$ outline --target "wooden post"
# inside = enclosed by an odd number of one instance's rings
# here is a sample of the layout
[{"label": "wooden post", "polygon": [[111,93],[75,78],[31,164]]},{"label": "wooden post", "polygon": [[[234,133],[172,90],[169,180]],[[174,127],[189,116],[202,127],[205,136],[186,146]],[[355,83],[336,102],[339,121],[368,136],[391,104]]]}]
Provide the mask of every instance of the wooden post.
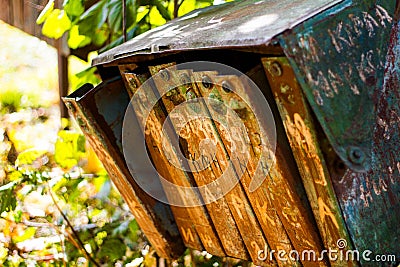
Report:
[{"label": "wooden post", "polygon": [[0,0],[0,7],[1,5],[0,12],[0,20],[2,20],[7,23],[10,23],[11,17],[11,10],[10,12],[11,5],[11,1],[7,0]]},{"label": "wooden post", "polygon": [[[69,117],[67,108],[61,100],[61,97],[67,96],[68,94],[69,83],[68,80],[68,61],[69,49],[67,43],[66,37],[65,35],[56,41],[56,46],[58,57],[58,82],[59,88],[60,104],[60,118],[67,118]],[[62,0],[55,1],[55,8],[62,8]]]},{"label": "wooden post", "polygon": [[[59,92],[60,98],[68,95],[68,57],[64,55],[58,50],[58,78]],[[59,104],[60,106],[60,114],[61,118],[68,118],[68,111],[64,103],[60,100]]]}]

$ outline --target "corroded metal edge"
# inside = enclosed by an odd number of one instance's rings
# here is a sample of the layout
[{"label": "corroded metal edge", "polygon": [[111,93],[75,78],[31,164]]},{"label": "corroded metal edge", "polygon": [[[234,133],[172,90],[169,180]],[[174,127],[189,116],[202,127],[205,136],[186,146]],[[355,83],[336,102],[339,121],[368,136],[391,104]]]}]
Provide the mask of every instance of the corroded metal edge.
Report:
[{"label": "corroded metal edge", "polygon": [[[101,54],[93,60],[93,65],[105,64],[127,56],[157,55],[179,51],[230,48],[253,48],[259,46],[267,47],[275,37],[285,31],[290,29],[319,13],[343,1],[344,0],[299,0],[295,1],[287,0],[246,0],[232,2],[217,6],[213,6],[193,11],[188,14],[138,36],[131,40],[121,45]],[[286,16],[289,12],[292,16]]]}]

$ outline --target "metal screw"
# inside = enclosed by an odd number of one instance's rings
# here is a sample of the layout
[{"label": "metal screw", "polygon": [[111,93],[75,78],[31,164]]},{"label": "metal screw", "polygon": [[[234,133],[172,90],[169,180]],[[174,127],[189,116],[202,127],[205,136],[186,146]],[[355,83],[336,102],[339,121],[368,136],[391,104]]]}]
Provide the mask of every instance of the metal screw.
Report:
[{"label": "metal screw", "polygon": [[227,93],[232,92],[232,85],[227,81],[223,81],[221,85],[223,90]]},{"label": "metal screw", "polygon": [[159,72],[161,76],[161,77],[164,81],[168,81],[170,79],[170,75],[168,71],[169,70],[164,69],[163,70],[159,70],[161,71]]},{"label": "metal screw", "polygon": [[203,87],[207,89],[211,89],[213,87],[213,83],[210,77],[206,75],[202,77],[202,83]]},{"label": "metal screw", "polygon": [[268,70],[272,76],[277,77],[282,76],[282,72],[283,72],[281,67],[279,63],[280,62],[275,61],[273,62],[268,66]]}]

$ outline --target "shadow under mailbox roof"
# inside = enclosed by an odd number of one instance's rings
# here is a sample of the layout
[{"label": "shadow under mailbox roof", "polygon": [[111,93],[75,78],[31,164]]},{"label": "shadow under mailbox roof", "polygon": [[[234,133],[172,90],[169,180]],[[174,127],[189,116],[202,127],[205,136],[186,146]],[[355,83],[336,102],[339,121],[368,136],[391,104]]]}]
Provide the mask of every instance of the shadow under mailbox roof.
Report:
[{"label": "shadow under mailbox roof", "polygon": [[268,45],[274,37],[286,30],[290,29],[318,13],[342,1],[343,0],[243,0],[209,7],[193,11],[186,15],[140,35],[123,44],[101,54],[93,60],[93,65],[104,64],[123,57],[135,55],[143,55],[155,53],[171,52],[177,50],[225,48]]}]

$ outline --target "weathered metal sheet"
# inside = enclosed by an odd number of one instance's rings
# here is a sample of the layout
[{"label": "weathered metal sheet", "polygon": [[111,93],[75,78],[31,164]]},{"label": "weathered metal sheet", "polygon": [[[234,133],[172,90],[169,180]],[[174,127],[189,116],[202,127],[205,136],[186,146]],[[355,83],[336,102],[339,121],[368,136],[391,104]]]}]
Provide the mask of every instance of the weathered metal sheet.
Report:
[{"label": "weathered metal sheet", "polygon": [[[351,243],[333,187],[330,175],[320,146],[315,127],[315,123],[310,110],[292,69],[287,59],[283,57],[262,58],[263,65],[278,107],[299,171],[310,203],[323,241],[325,249],[338,249],[338,242],[343,242],[343,240],[349,244],[347,248],[343,248],[344,253],[352,248]],[[355,266],[357,261],[346,259],[332,259],[330,262],[331,266]]]},{"label": "weathered metal sheet", "polygon": [[[150,67],[150,71],[154,75],[160,72],[167,72],[167,75],[157,75],[152,77],[161,96],[166,94],[162,99],[166,109],[170,114],[171,121],[175,129],[180,135],[181,143],[185,157],[192,160],[189,165],[198,186],[212,185],[202,193],[207,204],[212,196],[211,205],[217,202],[224,203],[225,208],[223,222],[220,226],[214,221],[216,228],[221,227],[226,231],[231,227],[225,223],[227,216],[232,216],[232,222],[238,229],[240,239],[245,245],[254,264],[271,266],[276,265],[275,260],[268,259],[260,262],[258,251],[269,246],[264,236],[243,190],[240,184],[233,185],[231,190],[225,193],[218,199],[218,193],[230,186],[225,179],[222,184],[220,177],[229,177],[234,184],[237,180],[236,174],[220,136],[216,130],[213,121],[209,118],[201,116],[201,114],[208,114],[207,108],[201,100],[196,100],[200,95],[197,87],[191,83],[192,75],[191,70],[177,70],[167,65]],[[209,209],[210,216],[218,217],[222,215],[220,210]],[[170,113],[179,105],[179,112]],[[190,101],[185,106],[180,105],[183,101]],[[182,85],[171,90],[171,86],[182,84]],[[168,92],[174,95],[169,97]]]},{"label": "weathered metal sheet", "polygon": [[294,68],[298,80],[311,106],[335,150],[346,164],[353,170],[366,172],[371,168],[372,158],[372,145],[373,129],[376,116],[376,110],[377,96],[382,89],[386,56],[388,48],[396,1],[390,0],[382,1],[355,1],[344,4],[320,14],[296,27],[293,31],[283,35],[281,41],[286,54]]},{"label": "weathered metal sheet", "polygon": [[198,49],[225,48],[239,47],[248,48],[259,46],[264,47],[270,43],[274,37],[306,20],[316,14],[343,1],[341,0],[244,0],[206,8],[194,11],[186,15],[147,32],[123,44],[100,55],[92,63],[96,65],[107,63],[117,59],[131,55],[147,55],[168,52]]},{"label": "weathered metal sheet", "polygon": [[124,160],[121,149],[122,127],[122,120],[129,102],[129,98],[121,79],[114,79],[109,81],[105,81],[95,88],[85,85],[67,97],[63,98],[69,110],[78,123],[90,144],[104,165],[110,177],[125,200],[138,223],[148,239],[161,257],[174,259],[182,255],[184,248],[183,243],[173,217],[170,207],[153,199],[139,187],[131,176]]},{"label": "weathered metal sheet", "polygon": [[[148,150],[159,173],[163,178],[176,185],[182,186],[188,189],[194,186],[193,180],[187,173],[171,164],[170,159],[176,156],[170,142],[163,143],[162,140],[167,138],[164,131],[162,130],[166,117],[160,105],[162,103],[157,103],[156,97],[151,88],[147,88],[138,92],[138,90],[148,78],[149,74],[134,74],[135,65],[127,65],[119,66],[122,75],[127,89],[130,95],[143,94],[133,99],[132,105],[141,126],[145,131],[145,137]],[[199,250],[205,250],[213,255],[220,256],[225,256],[225,254],[209,216],[207,212],[203,206],[183,207],[171,205],[171,208],[180,231],[183,240],[186,246],[192,248]],[[168,199],[180,197],[180,202],[203,202],[200,199],[194,200],[197,196],[193,189],[193,194],[181,194],[184,192],[174,192],[166,187],[164,187]],[[143,117],[147,112],[142,110],[153,106],[152,103],[156,103],[147,118]],[[173,162],[179,162],[175,158]],[[165,151],[169,152],[167,157]],[[128,147],[124,149],[133,149]]]},{"label": "weathered metal sheet", "polygon": [[[392,29],[388,54],[386,58],[384,83],[382,89],[377,92],[377,100],[375,105],[376,115],[373,122],[374,128],[372,141],[373,145],[371,170],[366,173],[359,173],[349,170],[343,175],[337,174],[337,169],[333,167],[331,173],[336,174],[333,178],[336,193],[343,211],[346,223],[356,248],[360,253],[367,251],[369,260],[361,258],[362,266],[377,266],[376,256],[384,255],[387,260],[389,255],[393,255],[397,259],[388,260],[383,264],[395,266],[399,263],[400,255],[400,229],[399,225],[400,211],[400,90],[400,24],[399,20],[400,6],[398,1],[397,16]],[[334,155],[329,161],[334,161]]]}]

